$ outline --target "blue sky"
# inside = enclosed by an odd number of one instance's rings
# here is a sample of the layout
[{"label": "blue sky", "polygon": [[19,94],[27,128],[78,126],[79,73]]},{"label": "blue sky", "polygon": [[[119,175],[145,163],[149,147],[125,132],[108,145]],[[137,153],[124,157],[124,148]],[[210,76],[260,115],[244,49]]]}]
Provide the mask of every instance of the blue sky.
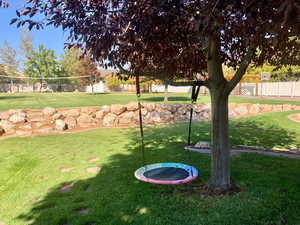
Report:
[{"label": "blue sky", "polygon": [[[17,8],[21,8],[26,0],[9,0],[10,7],[5,9],[0,8],[0,30],[1,28],[0,37],[0,46],[2,45],[4,40],[6,40],[10,42],[14,48],[17,52],[19,48],[18,46],[20,41],[20,35],[21,27],[19,28],[16,27],[17,24],[9,25],[11,19],[17,16],[15,12]],[[44,44],[48,48],[53,49],[58,57],[62,54],[64,46],[65,40],[64,36],[66,36],[61,29],[55,29],[50,26],[45,28],[42,30],[32,30],[31,35],[33,38],[33,44],[35,49],[40,44]]]}]

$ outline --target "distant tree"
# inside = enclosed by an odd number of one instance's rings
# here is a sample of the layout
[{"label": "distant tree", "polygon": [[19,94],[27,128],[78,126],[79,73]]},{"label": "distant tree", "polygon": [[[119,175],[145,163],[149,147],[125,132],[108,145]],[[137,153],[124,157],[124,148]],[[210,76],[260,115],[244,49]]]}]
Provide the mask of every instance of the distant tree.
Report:
[{"label": "distant tree", "polygon": [[[62,72],[61,67],[57,60],[53,50],[49,49],[46,49],[43,45],[39,45],[38,50],[36,51],[32,50],[32,55],[26,63],[25,66],[25,72],[28,76],[32,78],[33,81],[39,81],[40,83],[40,90],[41,92],[42,85],[46,78],[54,78],[58,77],[62,75]],[[51,80],[47,81],[51,83]]]},{"label": "distant tree", "polygon": [[0,64],[0,83],[6,83],[10,80],[8,78],[4,77],[1,76],[5,75],[3,76],[7,75],[5,66],[2,64]]},{"label": "distant tree", "polygon": [[247,73],[255,74],[259,74],[262,72],[269,72],[270,76],[270,81],[298,81],[300,78],[300,66],[292,65],[278,67],[270,65],[269,63],[265,63],[261,66],[257,67],[255,67],[252,63],[247,70]]},{"label": "distant tree", "polygon": [[78,69],[78,76],[90,76],[88,77],[79,77],[79,81],[81,85],[85,85],[90,84],[92,87],[92,92],[94,92],[93,85],[94,83],[99,82],[101,78],[100,75],[101,75],[98,69],[97,68],[97,63],[94,61],[92,59],[89,55],[85,55],[84,57],[80,59],[80,65]]},{"label": "distant tree", "polygon": [[1,62],[5,65],[7,69],[6,70],[8,71],[6,71],[8,75],[12,76],[16,75],[17,71],[18,63],[16,57],[16,52],[9,42],[5,40],[2,47],[0,47],[0,58]]},{"label": "distant tree", "polygon": [[6,73],[5,66],[2,64],[0,64],[0,75],[6,75]]},{"label": "distant tree", "polygon": [[106,75],[105,79],[107,87],[108,87],[113,90],[114,90],[122,84],[125,83],[117,76],[112,74],[107,76]]},{"label": "distant tree", "polygon": [[22,56],[22,63],[23,69],[24,69],[26,62],[30,59],[32,55],[33,47],[32,41],[33,39],[31,35],[29,30],[27,29],[22,29],[21,31],[20,44],[19,44],[21,56]]},{"label": "distant tree", "polygon": [[[93,61],[89,55],[87,54],[83,56],[83,52],[78,48],[74,47],[65,50],[61,58],[61,65],[64,71],[66,77],[67,76],[77,76],[79,77],[77,81],[77,83],[81,84],[82,85],[92,84],[100,80],[100,73],[97,68],[97,63]],[[80,77],[82,76],[90,76],[88,77]]]},{"label": "distant tree", "polygon": [[60,62],[63,69],[65,71],[65,75],[71,76],[75,76],[79,74],[78,73],[80,66],[80,57],[82,54],[82,52],[77,48],[73,47],[71,48],[66,48],[63,54],[62,54]]}]

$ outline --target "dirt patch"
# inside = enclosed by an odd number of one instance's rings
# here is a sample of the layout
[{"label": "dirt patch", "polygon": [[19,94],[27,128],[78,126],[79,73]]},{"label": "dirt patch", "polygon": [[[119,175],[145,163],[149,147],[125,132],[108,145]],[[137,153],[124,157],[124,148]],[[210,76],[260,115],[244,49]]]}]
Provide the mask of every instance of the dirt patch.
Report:
[{"label": "dirt patch", "polygon": [[78,209],[78,214],[83,215],[85,215],[89,213],[89,209],[80,209],[79,211]]},{"label": "dirt patch", "polygon": [[233,195],[238,193],[242,191],[242,189],[232,181],[232,185],[228,190],[220,189],[211,189],[207,183],[199,184],[190,184],[183,186],[178,187],[177,191],[182,194],[188,196],[192,196],[196,195],[204,197],[207,196],[218,196]]},{"label": "dirt patch", "polygon": [[60,172],[65,173],[69,172],[74,169],[72,168],[60,168]]},{"label": "dirt patch", "polygon": [[296,114],[292,114],[288,116],[289,119],[295,122],[296,122],[300,123],[300,113]]},{"label": "dirt patch", "polygon": [[91,163],[99,161],[101,159],[98,157],[94,157],[96,158],[92,158],[87,161]]},{"label": "dirt patch", "polygon": [[60,187],[60,191],[66,193],[64,192],[69,192],[74,185],[73,183],[68,183],[70,184],[63,184],[61,188]]},{"label": "dirt patch", "polygon": [[89,167],[91,168],[86,168],[86,172],[90,173],[94,173],[95,174],[99,172],[100,172],[101,168],[99,167]]}]

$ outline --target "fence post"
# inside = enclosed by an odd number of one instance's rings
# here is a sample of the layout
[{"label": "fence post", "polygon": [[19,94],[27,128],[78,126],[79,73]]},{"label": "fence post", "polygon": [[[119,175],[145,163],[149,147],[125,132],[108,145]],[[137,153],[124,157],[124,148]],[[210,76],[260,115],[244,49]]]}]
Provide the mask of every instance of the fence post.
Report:
[{"label": "fence post", "polygon": [[280,96],[280,82],[278,82],[277,85],[277,92],[279,98]]}]

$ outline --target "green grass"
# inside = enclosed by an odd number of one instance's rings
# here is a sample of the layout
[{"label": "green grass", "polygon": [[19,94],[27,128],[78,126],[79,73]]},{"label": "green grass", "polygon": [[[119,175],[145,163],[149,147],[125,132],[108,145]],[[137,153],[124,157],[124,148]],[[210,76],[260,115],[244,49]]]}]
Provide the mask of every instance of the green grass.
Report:
[{"label": "green grass", "polygon": [[[232,175],[243,191],[233,196],[216,197],[190,196],[183,195],[176,186],[153,185],[137,181],[133,176],[134,171],[141,166],[141,155],[137,143],[137,129],[100,129],[92,131],[73,134],[41,136],[2,140],[0,148],[0,220],[7,225],[113,225],[273,225],[300,225],[300,182],[299,178],[300,160],[251,154],[243,154],[232,158]],[[270,148],[300,146],[300,125],[287,119],[288,112],[283,112],[245,118],[231,121],[231,141],[233,145],[240,144],[260,145]],[[187,124],[151,127],[145,129],[147,163],[172,161],[191,164],[200,170],[200,177],[193,183],[202,183],[209,178],[209,157],[201,154],[184,152],[182,148],[186,139]],[[192,141],[209,140],[209,122],[194,124]],[[96,175],[86,173],[85,168],[98,165],[103,169]],[[64,194],[59,190],[64,183],[73,183],[73,188]],[[86,160],[93,157],[100,157],[100,162],[90,163]],[[60,173],[62,167],[74,168],[70,173]],[[90,209],[86,216],[77,214],[80,209]]]},{"label": "green grass", "polygon": [[[30,109],[43,108],[48,106],[57,108],[66,107],[94,106],[116,104],[125,104],[131,101],[136,101],[136,96],[132,93],[121,93],[99,94],[75,93],[28,93],[30,94],[22,93],[17,94],[0,94],[0,111],[11,109]],[[295,104],[300,105],[300,102],[290,101],[269,100],[263,99],[251,99],[243,97],[236,97],[234,96],[230,98],[230,102],[243,103],[251,103],[274,104]],[[190,102],[190,95],[183,93],[169,93],[169,103],[185,103]],[[143,94],[141,99],[145,102],[163,102],[163,96],[162,92],[157,94]],[[198,102],[199,103],[206,103],[210,102],[209,96],[200,96]]]}]

